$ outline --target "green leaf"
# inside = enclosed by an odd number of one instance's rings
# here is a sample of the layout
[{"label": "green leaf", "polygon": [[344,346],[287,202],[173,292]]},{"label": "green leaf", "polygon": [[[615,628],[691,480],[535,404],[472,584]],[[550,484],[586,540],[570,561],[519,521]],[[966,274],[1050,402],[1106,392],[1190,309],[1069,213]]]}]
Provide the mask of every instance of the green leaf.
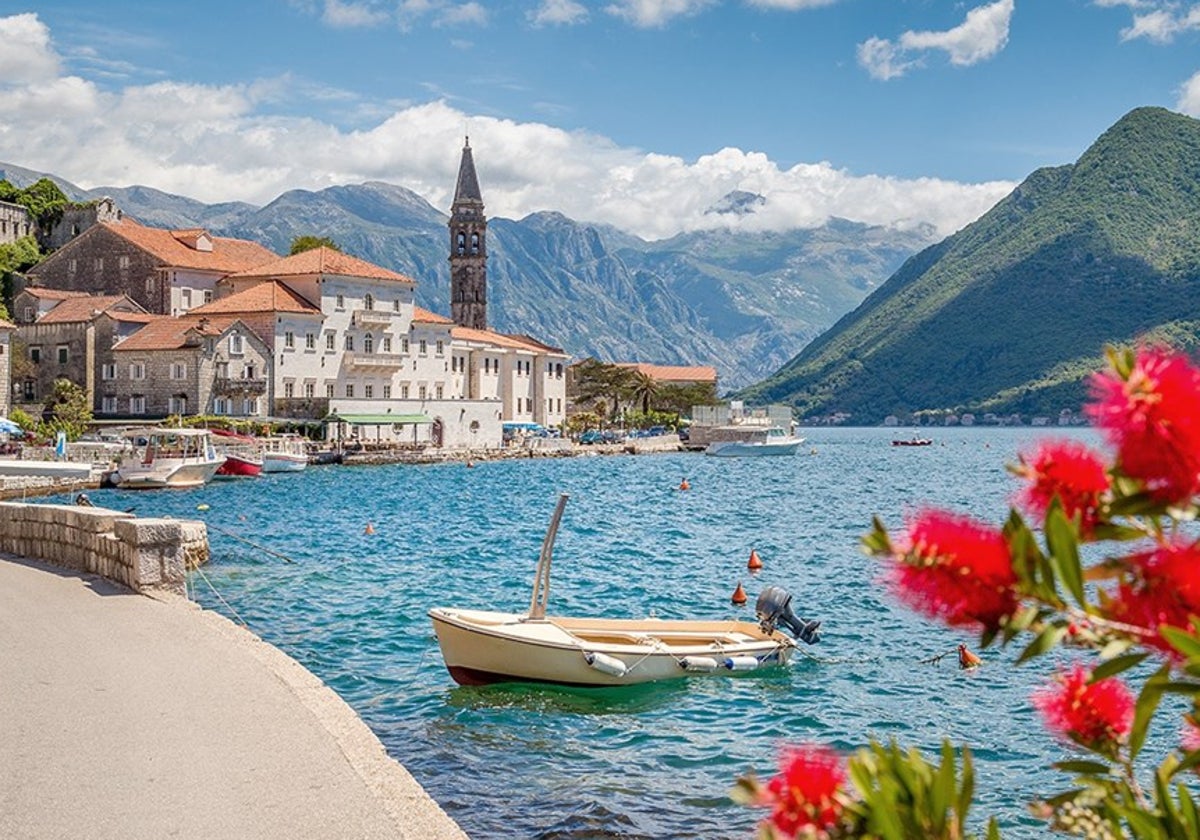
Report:
[{"label": "green leaf", "polygon": [[975,775],[971,751],[965,744],[962,748],[962,757],[963,765],[960,790],[958,794],[957,809],[959,820],[965,824],[972,802],[975,785]]},{"label": "green leaf", "polygon": [[1190,770],[1200,765],[1200,750],[1195,750],[1187,753],[1171,771],[1171,775],[1175,775]]},{"label": "green leaf", "polygon": [[1173,648],[1190,659],[1200,658],[1200,640],[1193,632],[1185,631],[1166,624],[1159,626],[1159,632],[1169,642]]},{"label": "green leaf", "polygon": [[877,516],[873,518],[871,532],[861,538],[861,543],[866,554],[874,556],[890,556],[893,552],[888,532],[882,521]]},{"label": "green leaf", "polygon": [[986,840],[1002,840],[996,819],[994,817],[989,820],[988,829]]},{"label": "green leaf", "polygon": [[1149,724],[1159,704],[1166,686],[1169,682],[1170,664],[1165,664],[1147,680],[1136,702],[1134,719],[1129,736],[1130,760],[1135,759],[1144,744]]},{"label": "green leaf", "polygon": [[1064,586],[1078,605],[1086,606],[1083,584],[1083,577],[1074,525],[1067,519],[1057,498],[1051,504],[1046,516],[1045,531],[1051,562]]},{"label": "green leaf", "polygon": [[1135,666],[1151,655],[1147,652],[1141,652],[1118,656],[1103,662],[1094,668],[1089,682],[1094,683],[1106,678],[1116,675]]},{"label": "green leaf", "polygon": [[1052,764],[1053,767],[1064,772],[1086,775],[1108,775],[1112,768],[1109,765],[1102,762],[1083,760],[1068,760]]},{"label": "green leaf", "polygon": [[1066,627],[1050,626],[1041,632],[1025,649],[1018,658],[1016,664],[1021,664],[1055,648],[1066,634]]}]

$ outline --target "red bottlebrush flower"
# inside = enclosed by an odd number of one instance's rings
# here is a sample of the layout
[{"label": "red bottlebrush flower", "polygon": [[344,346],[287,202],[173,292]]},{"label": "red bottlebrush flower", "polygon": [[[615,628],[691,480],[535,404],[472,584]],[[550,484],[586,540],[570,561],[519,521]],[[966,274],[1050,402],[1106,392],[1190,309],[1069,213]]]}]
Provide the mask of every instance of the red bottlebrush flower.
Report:
[{"label": "red bottlebrush flower", "polygon": [[834,752],[822,746],[807,745],[783,750],[780,762],[780,774],[770,779],[761,792],[760,804],[772,808],[772,813],[764,822],[784,837],[824,837],[840,820],[844,810],[843,798],[846,776],[840,760]]},{"label": "red bottlebrush flower", "polygon": [[[1186,752],[1193,752],[1200,751],[1200,722],[1190,715],[1185,716],[1185,724],[1183,732],[1181,733],[1180,744],[1181,749]],[[1200,772],[1200,768],[1194,768],[1193,772]]]},{"label": "red bottlebrush flower", "polygon": [[1014,588],[1017,578],[1013,568],[1008,546],[1001,532],[969,517],[936,510],[920,512],[909,525],[906,545],[899,546],[889,581],[896,596],[918,611],[953,625],[982,625],[995,629],[1002,619],[1015,611],[1018,601]]},{"label": "red bottlebrush flower", "polygon": [[1134,697],[1122,681],[1115,677],[1109,677],[1090,684],[1091,670],[1077,664],[1056,677],[1055,683],[1034,693],[1033,703],[1042,714],[1048,729],[1094,749],[1111,751],[1130,730],[1134,712]]},{"label": "red bottlebrush flower", "polygon": [[1076,441],[1042,441],[1032,453],[1021,455],[1021,473],[1029,482],[1020,495],[1021,504],[1029,512],[1043,518],[1055,497],[1059,498],[1067,517],[1080,517],[1082,535],[1089,535],[1099,520],[1100,497],[1109,489],[1110,483],[1104,459],[1085,445]]},{"label": "red bottlebrush flower", "polygon": [[1159,349],[1144,349],[1137,354],[1135,364],[1127,380],[1113,373],[1096,374],[1092,381],[1093,402],[1085,410],[1118,451],[1118,461],[1123,473],[1142,481],[1156,499],[1166,502],[1184,501],[1200,490],[1200,372],[1182,355]]},{"label": "red bottlebrush flower", "polygon": [[1142,641],[1177,658],[1181,657],[1158,632],[1163,624],[1190,631],[1189,615],[1200,615],[1200,543],[1173,542],[1160,545],[1152,550],[1126,558],[1125,563],[1133,574],[1133,579],[1122,584],[1115,596],[1110,596],[1106,611],[1107,617],[1147,630]]}]

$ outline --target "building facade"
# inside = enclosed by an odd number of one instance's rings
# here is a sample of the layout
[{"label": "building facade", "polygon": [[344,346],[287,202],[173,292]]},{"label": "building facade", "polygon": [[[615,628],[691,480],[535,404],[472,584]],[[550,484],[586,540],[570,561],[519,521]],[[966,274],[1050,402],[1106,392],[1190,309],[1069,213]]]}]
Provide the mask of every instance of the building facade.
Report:
[{"label": "building facade", "polygon": [[11,375],[12,367],[12,338],[16,330],[16,325],[4,319],[0,319],[0,416],[8,417],[13,403],[13,395]]}]

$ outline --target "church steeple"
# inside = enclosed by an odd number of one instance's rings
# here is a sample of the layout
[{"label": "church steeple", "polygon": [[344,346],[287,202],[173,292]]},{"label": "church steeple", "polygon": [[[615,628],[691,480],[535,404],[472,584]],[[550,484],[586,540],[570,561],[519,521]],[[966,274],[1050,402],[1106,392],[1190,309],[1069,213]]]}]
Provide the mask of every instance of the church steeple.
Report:
[{"label": "church steeple", "polygon": [[466,137],[464,145],[449,224],[450,237],[451,305],[452,320],[458,325],[483,330],[487,329],[486,260],[486,221],[483,202],[469,142]]}]

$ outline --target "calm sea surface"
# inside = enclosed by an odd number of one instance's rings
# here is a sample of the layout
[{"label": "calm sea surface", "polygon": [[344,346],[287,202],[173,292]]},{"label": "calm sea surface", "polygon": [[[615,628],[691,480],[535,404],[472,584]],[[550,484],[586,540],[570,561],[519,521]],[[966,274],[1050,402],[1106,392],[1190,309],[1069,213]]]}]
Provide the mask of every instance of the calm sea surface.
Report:
[{"label": "calm sea surface", "polygon": [[[998,815],[1008,838],[1034,838],[1046,832],[1023,812],[1034,792],[1053,793],[1066,781],[1045,768],[1068,752],[1045,737],[1028,701],[1031,688],[1045,679],[1046,663],[1013,668],[1016,650],[983,650],[984,668],[960,673],[952,655],[933,665],[920,663],[975,638],[923,621],[893,603],[875,582],[881,569],[858,546],[876,513],[894,530],[908,512],[929,503],[1002,523],[1017,482],[1003,469],[1024,445],[1045,435],[1090,437],[1087,431],[996,429],[934,430],[932,447],[892,447],[893,432],[880,429],[811,430],[802,454],[792,458],[716,459],[694,454],[519,460],[463,465],[311,468],[307,473],[214,484],[191,492],[95,491],[93,502],[150,516],[202,518],[211,524],[212,562],[191,579],[195,600],[241,621],[316,673],[348,702],[437,801],[475,838],[750,838],[760,813],[733,805],[726,796],[737,776],[751,769],[770,775],[781,744],[820,741],[847,752],[871,737],[897,739],[935,755],[943,737],[973,745],[979,778],[974,816]],[[571,494],[556,547],[550,611],[563,614],[676,618],[749,616],[760,588],[772,583],[792,591],[798,614],[823,620],[824,640],[788,669],[732,677],[704,677],[630,689],[576,690],[523,686],[457,688],[444,669],[426,611],[435,605],[525,611],[543,534],[560,491]],[[742,580],[752,606],[734,609],[728,598]],[[290,564],[222,533],[240,536],[292,558]],[[766,566],[754,577],[745,568],[752,547]]]}]

